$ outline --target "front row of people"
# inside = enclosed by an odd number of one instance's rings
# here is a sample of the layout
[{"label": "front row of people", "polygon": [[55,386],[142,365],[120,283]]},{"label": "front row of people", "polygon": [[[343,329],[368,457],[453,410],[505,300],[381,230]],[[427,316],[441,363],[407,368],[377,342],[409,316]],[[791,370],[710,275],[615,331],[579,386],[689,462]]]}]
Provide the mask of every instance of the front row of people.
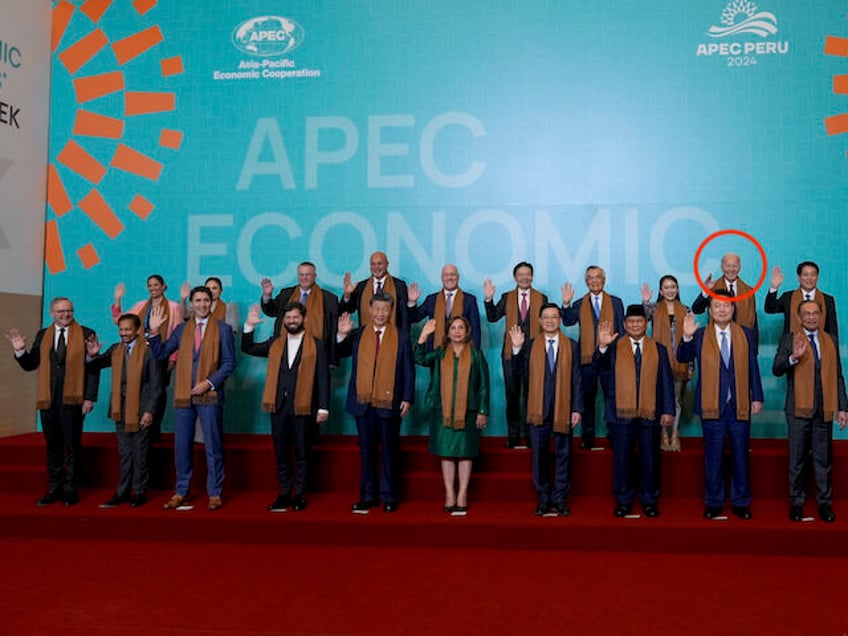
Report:
[{"label": "front row of people", "polygon": [[[146,503],[151,423],[163,390],[161,363],[175,354],[177,379],[174,392],[176,488],[165,509],[189,509],[195,422],[200,421],[206,443],[208,508],[215,511],[223,506],[222,413],[225,381],[235,368],[233,329],[211,315],[212,293],[205,286],[190,290],[191,317],[162,339],[160,327],[170,319],[163,305],[151,308],[144,327],[135,313],[118,316],[119,341],[103,353],[94,333],[74,321],[72,303],[63,297],[51,301],[53,325],[39,331],[30,350],[17,328],[8,334],[21,368],[38,371],[38,402],[47,449],[48,491],[35,504],[77,503],[82,419],[94,407],[101,368],[113,368],[109,413],[117,427],[120,475],[116,492],[103,506]],[[732,513],[743,519],[751,518],[749,468],[750,418],[761,411],[764,398],[752,332],[734,322],[731,295],[719,289],[710,300],[710,324],[699,329],[691,312],[684,317],[681,341],[672,359],[664,346],[646,335],[647,319],[643,305],[628,306],[621,336],[610,321],[600,321],[591,365],[610,379],[605,403],[613,450],[615,517],[630,515],[637,494],[635,462],[639,462],[638,496],[645,516],[658,516],[660,430],[674,419],[676,410],[672,363],[698,363],[695,410],[703,422],[705,467],[705,518],[722,515],[725,492],[722,465],[725,440],[730,439],[732,465],[730,491]],[[447,513],[466,515],[472,462],[479,452],[479,436],[489,416],[489,372],[484,355],[473,345],[471,325],[461,315],[448,318],[440,338],[436,320],[427,321],[413,350],[406,334],[390,321],[395,299],[386,293],[368,297],[366,323],[355,329],[348,313],[339,317],[335,352],[353,359],[345,410],[355,417],[361,459],[360,492],[352,512],[364,514],[381,503],[385,512],[398,510],[398,461],[401,419],[408,414],[414,400],[414,363],[432,369],[425,405],[431,426],[430,451],[440,457]],[[562,333],[560,307],[545,302],[538,310],[542,333],[530,341],[516,324],[509,329],[511,374],[528,384],[527,420],[538,515],[568,515],[572,434],[584,414],[581,347]],[[305,329],[306,306],[294,300],[282,309],[283,332],[261,343],[254,342],[253,331],[262,320],[256,305],[245,322],[242,351],[269,359],[261,407],[270,414],[280,491],[269,510],[305,509],[310,425],[329,418],[330,384],[326,347]],[[807,454],[812,451],[819,518],[833,522],[831,479],[832,421],[848,426],[848,403],[837,345],[820,327],[821,311],[816,302],[802,301],[798,308],[800,329],[781,338],[772,373],[787,376],[786,412],[789,430],[790,482],[790,519],[803,519],[804,492],[802,470]],[[554,448],[553,481],[550,466],[551,440]],[[435,347],[426,344],[435,335]]]}]

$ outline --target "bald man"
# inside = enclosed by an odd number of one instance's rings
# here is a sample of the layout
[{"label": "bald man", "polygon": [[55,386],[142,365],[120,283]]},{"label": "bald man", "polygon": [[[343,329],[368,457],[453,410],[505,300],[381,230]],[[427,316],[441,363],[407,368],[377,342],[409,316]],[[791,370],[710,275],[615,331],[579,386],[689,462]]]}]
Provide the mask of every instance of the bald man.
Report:
[{"label": "bald man", "polygon": [[462,289],[458,285],[460,278],[458,270],[454,264],[445,264],[441,271],[442,290],[438,292],[428,295],[422,305],[418,306],[417,302],[420,297],[420,291],[417,283],[411,283],[408,289],[408,313],[410,325],[425,319],[435,319],[437,327],[435,334],[428,339],[427,345],[428,351],[434,348],[441,348],[445,332],[445,326],[450,318],[454,316],[463,316],[469,321],[471,329],[471,339],[475,346],[479,349],[481,328],[479,311],[476,297]]},{"label": "bald man", "polygon": [[403,280],[390,275],[388,271],[389,262],[385,253],[378,251],[370,255],[370,266],[371,276],[354,285],[350,271],[345,273],[343,279],[343,294],[339,301],[339,313],[345,313],[352,314],[358,311],[361,324],[366,324],[369,320],[369,301],[372,296],[386,294],[390,296],[395,300],[389,320],[400,330],[408,332],[409,324],[407,309],[408,297],[407,285]]},{"label": "bald man", "polygon": [[[704,281],[705,287],[712,291],[724,290],[728,292],[730,297],[741,296],[753,289],[739,277],[741,270],[741,259],[737,253],[727,253],[722,256],[721,265],[722,276],[714,280],[710,273]],[[753,293],[750,297],[733,303],[733,321],[750,330],[753,334],[754,350],[757,353],[759,340],[756,302]],[[702,292],[692,304],[691,309],[694,314],[701,314],[706,312],[710,305],[710,297],[706,292]]]}]

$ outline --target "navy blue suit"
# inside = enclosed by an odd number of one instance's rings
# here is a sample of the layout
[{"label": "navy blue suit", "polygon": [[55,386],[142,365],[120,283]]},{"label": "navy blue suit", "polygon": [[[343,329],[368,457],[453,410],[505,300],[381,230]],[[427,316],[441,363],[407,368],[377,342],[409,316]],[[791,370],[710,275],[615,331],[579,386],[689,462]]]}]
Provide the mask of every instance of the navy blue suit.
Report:
[{"label": "navy blue suit", "polygon": [[378,441],[382,447],[382,469],[380,475],[380,498],[385,503],[396,503],[398,499],[398,479],[397,475],[401,418],[400,412],[401,402],[414,403],[415,368],[408,334],[404,331],[397,329],[398,343],[393,400],[391,408],[377,408],[368,403],[360,403],[357,398],[356,389],[359,346],[362,330],[374,326],[366,325],[355,330],[336,347],[340,358],[352,356],[349,385],[345,408],[347,412],[355,417],[360,451],[361,470],[360,479],[360,502],[376,502],[377,450]]},{"label": "navy blue suit", "polygon": [[[735,364],[732,350],[729,367],[720,361],[719,368],[719,396],[730,395],[729,399],[719,400],[720,406],[719,419],[705,420],[703,416],[701,393],[702,368],[701,360],[705,336],[715,338],[715,330],[712,324],[696,330],[692,340],[682,340],[677,350],[677,361],[690,362],[697,359],[699,371],[694,396],[694,413],[701,417],[704,437],[705,477],[705,504],[709,507],[722,508],[725,496],[722,462],[725,440],[729,435],[731,447],[732,469],[730,498],[734,507],[748,507],[751,500],[751,491],[749,477],[750,413],[743,420],[737,420],[736,405]],[[763,403],[764,397],[753,335],[749,329],[739,326],[745,334],[748,345],[749,400]]]},{"label": "navy blue suit", "polygon": [[[175,407],[175,459],[177,478],[175,493],[184,497],[188,496],[192,472],[192,449],[195,431],[195,423],[199,418],[204,437],[207,465],[207,492],[210,497],[221,495],[224,476],[222,441],[223,425],[224,383],[234,369],[235,363],[233,330],[226,322],[218,320],[220,353],[219,366],[208,379],[218,396],[216,404],[192,404],[187,407]],[[180,347],[183,332],[189,322],[178,326],[166,342],[162,343],[157,332],[148,341],[150,349],[158,360],[165,360]],[[205,378],[196,378],[200,352],[193,352],[192,373],[192,387]]]},{"label": "navy blue suit", "polygon": [[[481,327],[479,311],[476,297],[462,289],[463,297],[463,301],[462,314],[469,322],[471,326],[471,339],[476,348],[480,349]],[[409,323],[414,324],[426,318],[431,320],[434,316],[437,297],[441,294],[444,295],[444,289],[427,296],[422,304],[408,310]],[[433,349],[434,334],[428,338],[427,345],[428,351]]]},{"label": "navy blue suit", "polygon": [[[596,423],[596,405],[598,382],[606,396],[609,373],[605,372],[598,373],[591,363],[582,365],[582,379],[584,411],[581,434],[583,441],[590,445],[594,444]],[[613,307],[613,333],[624,333],[624,306],[621,299],[604,291],[603,293],[609,296]],[[569,326],[579,323],[582,303],[586,295],[576,300],[568,307],[561,307],[560,311],[563,324]],[[593,330],[595,337],[594,348],[597,348],[597,333],[598,319],[594,316],[594,312],[590,312],[593,320]]]},{"label": "navy blue suit", "polygon": [[[637,439],[641,474],[640,500],[643,505],[654,505],[659,495],[659,447],[660,429],[659,422],[661,415],[675,415],[674,389],[672,372],[665,346],[645,336],[641,344],[642,351],[649,346],[655,346],[658,354],[658,368],[656,378],[652,379],[656,385],[655,401],[656,411],[654,419],[635,418],[631,419],[619,417],[616,396],[615,366],[617,361],[617,341],[610,344],[603,354],[597,349],[593,357],[593,365],[598,372],[609,372],[609,381],[606,393],[605,417],[612,439],[614,476],[613,481],[613,491],[619,505],[631,505],[635,496],[635,486],[632,465],[634,461]],[[636,381],[636,390],[638,395],[640,381],[647,380],[638,373]],[[628,336],[621,336],[631,342]]]}]

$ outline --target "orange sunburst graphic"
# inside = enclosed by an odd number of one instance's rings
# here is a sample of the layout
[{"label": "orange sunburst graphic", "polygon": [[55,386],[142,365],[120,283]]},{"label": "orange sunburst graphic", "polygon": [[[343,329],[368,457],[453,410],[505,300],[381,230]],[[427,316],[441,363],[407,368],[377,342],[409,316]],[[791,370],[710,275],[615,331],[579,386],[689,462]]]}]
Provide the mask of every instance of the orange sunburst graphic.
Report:
[{"label": "orange sunburst graphic", "polygon": [[[844,57],[848,57],[848,38],[832,36],[827,36],[825,40],[824,53],[828,55]],[[848,132],[848,113],[842,113],[835,115],[824,118],[825,129],[828,135],[835,135]],[[833,93],[837,95],[848,95],[848,75],[833,75]]]},{"label": "orange sunburst graphic", "polygon": [[[113,0],[86,0],[77,6],[66,0],[61,0],[54,5],[51,43],[56,62],[68,72],[75,101],[73,124],[67,132],[67,138],[48,167],[48,205],[55,218],[48,217],[45,232],[45,262],[50,275],[60,273],[68,268],[59,224],[76,222],[72,212],[77,208],[109,239],[114,239],[125,230],[124,223],[116,212],[120,205],[107,199],[101,185],[113,169],[139,178],[141,184],[159,181],[164,168],[162,157],[149,155],[135,148],[126,138],[127,124],[135,117],[156,115],[176,111],[176,94],[169,91],[132,90],[128,83],[130,64],[154,54],[165,38],[158,24],[145,25],[131,35],[115,39],[101,26],[101,20],[113,4]],[[158,132],[158,148],[164,153],[179,151],[183,138],[182,131],[161,127]],[[126,208],[139,219],[146,222],[156,205],[140,192],[135,192]],[[169,78],[185,72],[181,55],[158,59],[161,82],[164,86]],[[89,270],[102,260],[95,246],[96,239],[75,249],[82,268]],[[90,23],[87,33],[70,43],[64,41],[75,16]],[[86,73],[87,66],[96,56],[111,54],[111,71]],[[156,6],[159,0],[134,0],[131,5],[140,18]],[[84,194],[73,198],[67,185],[69,177],[84,183]],[[105,142],[112,157],[104,161],[102,149]],[[109,102],[103,98],[117,96],[123,99]],[[114,109],[113,103],[122,103],[122,108]]]}]

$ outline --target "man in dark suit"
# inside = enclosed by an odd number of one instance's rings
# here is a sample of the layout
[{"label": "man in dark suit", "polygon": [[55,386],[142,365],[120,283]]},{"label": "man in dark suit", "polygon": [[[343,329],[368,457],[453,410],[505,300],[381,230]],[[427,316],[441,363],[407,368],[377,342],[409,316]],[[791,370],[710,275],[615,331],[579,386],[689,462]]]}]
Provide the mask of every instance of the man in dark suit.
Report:
[{"label": "man in dark suit", "polygon": [[261,282],[262,293],[261,300],[262,312],[275,319],[273,335],[283,334],[283,315],[285,307],[292,302],[299,302],[305,307],[308,315],[305,328],[309,335],[319,339],[325,351],[329,364],[335,364],[336,331],[338,319],[338,301],[335,295],[316,284],[316,269],[313,263],[304,260],[297,268],[298,284],[281,290],[277,296],[273,298],[274,286],[269,278],[263,278]]},{"label": "man in dark suit", "polygon": [[829,334],[838,342],[838,324],[835,300],[832,296],[823,292],[817,288],[819,276],[819,267],[814,261],[804,261],[798,264],[796,271],[800,288],[785,292],[778,298],[778,291],[784,280],[784,276],[780,268],[776,267],[772,270],[769,290],[765,300],[764,309],[767,314],[784,313],[784,324],[783,333],[798,332],[801,326],[798,309],[802,301],[813,300],[819,307],[821,317],[822,329]]},{"label": "man in dark suit", "polygon": [[646,517],[659,516],[657,501],[660,489],[659,472],[660,425],[669,427],[674,419],[675,408],[673,378],[666,348],[646,335],[647,321],[644,306],[635,304],[628,306],[624,321],[625,336],[620,338],[613,332],[611,322],[602,322],[598,328],[598,348],[594,355],[593,364],[598,371],[609,372],[609,382],[606,394],[606,420],[613,440],[613,491],[616,498],[615,517],[624,517],[630,514],[635,496],[635,465],[637,442],[640,468],[640,501]]},{"label": "man in dark suit", "polygon": [[513,276],[516,283],[516,288],[502,295],[497,304],[493,303],[496,289],[490,278],[484,281],[484,306],[488,323],[494,323],[505,317],[506,321],[502,354],[502,364],[506,409],[507,439],[505,446],[509,448],[526,448],[521,441],[522,437],[527,438],[527,430],[522,405],[527,398],[528,385],[526,375],[514,375],[512,361],[512,341],[510,335],[510,329],[517,324],[528,341],[537,337],[542,331],[540,316],[541,307],[548,302],[547,296],[532,287],[534,270],[532,264],[525,262],[520,262],[513,267]]},{"label": "man in dark suit", "polygon": [[54,324],[37,332],[31,350],[26,351],[26,339],[18,329],[12,328],[8,334],[18,364],[26,371],[38,370],[37,387],[37,407],[40,411],[43,434],[46,442],[48,491],[35,502],[38,507],[61,501],[67,506],[79,503],[78,486],[80,477],[81,441],[84,416],[92,410],[98,394],[99,374],[85,367],[86,341],[96,338],[95,332],[75,322],[73,304],[68,298],[58,297],[51,301],[49,310]]},{"label": "man in dark suit", "polygon": [[414,400],[414,365],[408,333],[394,326],[390,321],[393,299],[385,294],[374,294],[369,300],[369,316],[365,325],[354,330],[349,314],[343,313],[340,317],[338,327],[338,349],[340,357],[353,356],[345,411],[355,417],[360,451],[360,498],[352,507],[354,513],[365,514],[378,504],[376,481],[377,473],[378,443],[382,446],[379,494],[385,512],[396,512],[398,504],[398,462],[401,419],[407,415]]},{"label": "man in dark suit", "polygon": [[112,345],[105,353],[100,354],[101,342],[87,341],[88,367],[98,371],[108,367],[112,367],[112,381],[109,417],[115,422],[119,457],[119,481],[112,498],[101,504],[100,508],[112,508],[128,502],[135,508],[147,502],[147,489],[149,481],[148,459],[151,441],[151,427],[160,397],[164,389],[160,364],[149,349],[145,340],[140,317],[131,313],[122,315],[117,319],[120,342]]},{"label": "man in dark suit", "polygon": [[[721,261],[722,276],[714,281],[711,272],[704,281],[704,285],[711,291],[723,290],[728,292],[731,297],[740,296],[751,291],[751,287],[738,276],[741,271],[741,260],[738,254],[732,253],[727,253],[722,256]],[[757,352],[759,335],[755,296],[753,294],[746,299],[733,302],[733,320],[750,330],[754,339],[755,353]],[[705,313],[710,305],[710,296],[705,292],[701,292],[692,304],[691,312],[697,315]]]},{"label": "man in dark suit", "polygon": [[[320,340],[308,334],[305,329],[306,309],[299,301],[286,304],[282,311],[284,333],[255,344],[253,330],[262,321],[256,304],[251,308],[244,326],[241,344],[242,351],[248,355],[269,358],[262,403],[262,408],[270,413],[272,435],[276,457],[279,495],[267,508],[273,512],[284,512],[291,505],[296,512],[305,509],[309,462],[309,448],[308,429],[312,421],[323,423],[329,418],[330,382],[326,352]],[[295,452],[295,478],[294,499],[292,499],[292,446]]]},{"label": "man in dark suit", "polygon": [[[528,385],[527,421],[532,460],[532,480],[538,499],[535,515],[547,515],[552,508],[558,516],[568,516],[570,512],[566,501],[570,488],[570,469],[572,429],[580,423],[582,408],[581,373],[577,343],[562,333],[559,309],[555,303],[544,303],[538,311],[542,332],[530,341],[519,325],[513,324],[509,330],[512,356],[510,360],[514,377],[525,378]],[[549,472],[551,438],[554,443],[554,482],[551,488]]]},{"label": "man in dark suit", "polygon": [[207,465],[206,487],[209,498],[208,506],[209,510],[219,510],[223,505],[221,494],[224,477],[222,440],[223,428],[224,382],[235,368],[233,329],[226,323],[211,317],[212,294],[208,288],[202,286],[191,289],[190,300],[193,317],[179,326],[166,342],[162,343],[157,330],[165,317],[161,306],[152,310],[149,325],[151,336],[148,343],[156,358],[163,361],[174,352],[178,351],[174,397],[174,408],[176,482],[175,493],[163,507],[167,509],[184,509],[189,507],[189,490],[193,465],[193,444],[196,420],[200,421],[204,437]]},{"label": "man in dark suit", "polygon": [[589,292],[574,302],[574,289],[571,283],[566,282],[562,287],[562,321],[567,326],[579,324],[580,359],[582,367],[582,384],[584,409],[581,436],[581,448],[590,449],[594,447],[596,432],[596,401],[599,382],[605,396],[607,391],[608,372],[598,373],[592,365],[592,358],[597,345],[597,329],[599,322],[612,322],[615,333],[623,333],[624,306],[620,298],[604,291],[606,277],[603,268],[592,264],[585,270],[585,281]]},{"label": "man in dark suit", "polygon": [[836,519],[832,509],[831,473],[832,459],[832,423],[835,417],[842,430],[848,425],[848,403],[837,341],[819,327],[822,316],[818,303],[813,300],[802,300],[797,309],[801,326],[798,331],[782,334],[773,365],[774,376],[787,375],[787,387],[785,407],[788,426],[789,461],[790,520],[802,521],[805,496],[803,470],[807,457],[811,453],[815,472],[816,494],[819,516],[825,522],[832,522]]},{"label": "man in dark suit", "polygon": [[409,324],[407,312],[408,292],[406,283],[401,279],[390,275],[388,271],[389,262],[385,253],[381,252],[374,252],[370,257],[371,277],[360,281],[354,286],[350,272],[345,273],[343,279],[343,294],[339,301],[339,311],[351,314],[358,312],[360,323],[365,324],[369,315],[369,303],[371,296],[383,294],[390,296],[394,299],[390,320],[399,330],[408,332]]},{"label": "man in dark suit", "polygon": [[[677,361],[687,363],[697,359],[699,371],[694,396],[694,412],[701,417],[704,437],[705,483],[705,517],[711,519],[721,515],[725,496],[722,462],[726,437],[730,439],[732,468],[730,493],[733,513],[739,518],[750,519],[751,490],[749,475],[750,417],[761,412],[764,398],[753,335],[750,330],[733,321],[734,302],[711,297],[709,311],[712,322],[699,329],[691,312],[684,319],[683,338],[677,350]],[[728,290],[718,290],[714,293],[721,298],[731,298]]]},{"label": "man in dark suit", "polygon": [[418,306],[417,302],[420,297],[420,292],[417,283],[410,284],[408,290],[408,313],[410,325],[426,318],[436,320],[436,332],[427,341],[428,350],[441,347],[447,321],[454,316],[463,316],[468,320],[471,327],[470,337],[475,347],[479,349],[481,332],[480,317],[476,297],[458,287],[460,277],[456,266],[452,264],[447,264],[442,268],[441,275],[443,286],[441,291],[428,295],[422,305]]}]

